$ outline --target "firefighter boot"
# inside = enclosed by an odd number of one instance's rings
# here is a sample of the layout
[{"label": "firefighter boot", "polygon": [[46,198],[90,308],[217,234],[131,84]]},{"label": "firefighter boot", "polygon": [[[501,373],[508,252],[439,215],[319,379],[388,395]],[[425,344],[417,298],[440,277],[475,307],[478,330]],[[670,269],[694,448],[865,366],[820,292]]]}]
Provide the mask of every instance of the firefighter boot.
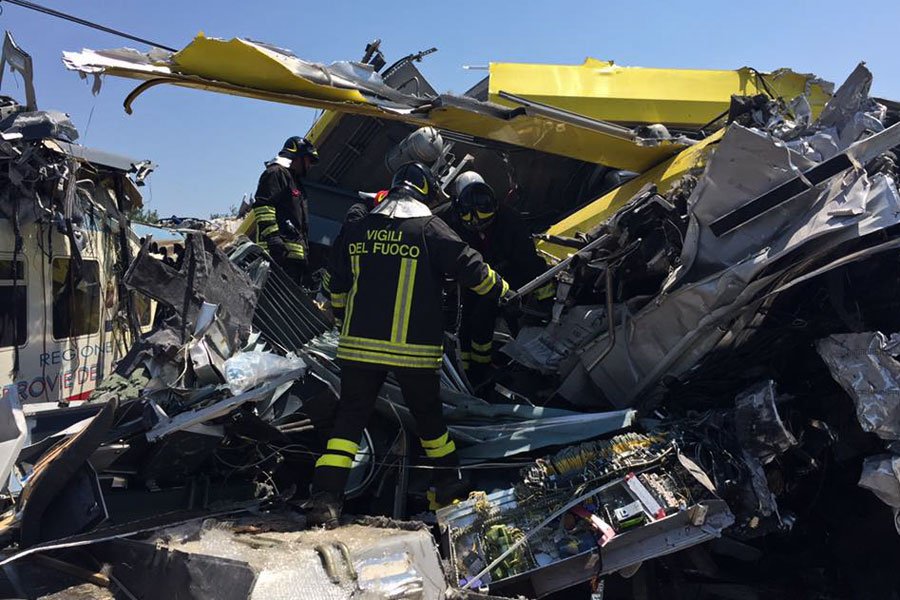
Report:
[{"label": "firefighter boot", "polygon": [[443,471],[441,475],[437,476],[427,495],[429,502],[429,510],[435,510],[447,506],[458,500],[465,500],[472,488],[472,483],[466,471],[454,470]]},{"label": "firefighter boot", "polygon": [[323,526],[327,529],[333,529],[338,527],[342,509],[342,500],[336,495],[330,492],[320,491],[313,493],[311,500],[306,509],[306,518],[308,527]]}]

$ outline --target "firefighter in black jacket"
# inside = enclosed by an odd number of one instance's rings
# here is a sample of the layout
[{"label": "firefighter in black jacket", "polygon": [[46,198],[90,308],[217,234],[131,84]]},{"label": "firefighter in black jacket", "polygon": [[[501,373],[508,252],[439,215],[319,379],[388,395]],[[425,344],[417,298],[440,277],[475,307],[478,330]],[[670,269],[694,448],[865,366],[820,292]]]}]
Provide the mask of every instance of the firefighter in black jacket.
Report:
[{"label": "firefighter in black jacket", "polygon": [[307,268],[309,225],[307,198],[301,182],[311,165],[319,161],[319,157],[315,146],[304,137],[294,136],[287,140],[276,158],[269,162],[260,177],[253,204],[254,217],[256,222],[257,242],[288,275],[299,284],[304,278]]},{"label": "firefighter in black jacket", "polygon": [[312,498],[307,514],[308,523],[336,527],[340,515],[342,495],[359,442],[387,373],[394,372],[413,417],[426,455],[439,469],[435,482],[435,500],[442,505],[465,493],[463,479],[459,477],[457,453],[444,421],[439,393],[443,333],[441,299],[443,278],[448,275],[477,294],[497,302],[510,292],[507,284],[441,220],[433,216],[429,208],[437,194],[436,183],[430,171],[419,163],[409,163],[396,171],[388,197],[361,220],[346,223],[331,280],[331,305],[342,322],[337,357],[341,365],[341,393],[335,424],[324,454],[316,461]]},{"label": "firefighter in black jacket", "polygon": [[342,244],[343,233],[348,223],[359,221],[369,214],[369,212],[385,199],[389,190],[381,190],[376,193],[359,193],[360,201],[350,206],[346,213],[340,230],[334,241],[332,248],[332,254],[328,265],[323,276],[321,294],[316,300],[322,304],[326,301],[330,301],[330,295],[331,273],[333,269],[332,263],[336,260],[340,248]]},{"label": "firefighter in black jacket", "polygon": [[[477,173],[470,171],[460,175],[454,183],[453,199],[435,212],[470,246],[481,254],[515,290],[545,271],[548,265],[538,255],[528,230],[520,217],[514,210],[500,205],[491,189]],[[492,357],[492,342],[498,310],[497,303],[486,302],[478,295],[466,290],[461,295],[462,313],[459,333],[462,362],[470,381],[477,386],[488,376]],[[539,303],[549,302],[555,295],[555,285],[551,282],[532,293],[533,299]]]}]

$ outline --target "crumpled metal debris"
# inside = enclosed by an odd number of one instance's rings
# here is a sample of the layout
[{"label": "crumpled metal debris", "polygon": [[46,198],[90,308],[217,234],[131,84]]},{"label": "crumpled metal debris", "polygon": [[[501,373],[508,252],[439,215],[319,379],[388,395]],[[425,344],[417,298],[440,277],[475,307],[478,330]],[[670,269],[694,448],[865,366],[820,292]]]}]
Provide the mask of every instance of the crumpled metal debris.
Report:
[{"label": "crumpled metal debris", "polygon": [[[600,573],[636,568],[648,560],[727,532],[730,560],[753,554],[741,578],[758,579],[757,563],[778,571],[772,589],[788,579],[840,598],[849,572],[831,540],[856,539],[854,501],[872,492],[900,515],[900,362],[900,334],[854,333],[891,320],[900,286],[879,282],[871,304],[854,288],[856,268],[876,281],[900,246],[900,174],[894,149],[900,145],[900,107],[870,98],[871,73],[860,64],[818,117],[805,96],[786,102],[770,93],[733,98],[724,129],[713,136],[660,124],[638,130],[662,155],[691,144],[695,148],[666,166],[680,179],[618,189],[617,211],[601,224],[550,241],[576,250],[545,275],[558,283],[550,324],[525,326],[503,351],[517,363],[496,373],[498,404],[475,397],[451,360],[441,370],[443,408],[463,466],[482,489],[508,488],[493,494],[478,494],[438,515],[450,539],[449,569],[462,589],[490,584],[539,596]],[[155,379],[138,398],[128,400],[90,462],[123,489],[140,490],[156,504],[186,488],[189,507],[232,506],[240,494],[222,489],[238,481],[242,500],[284,499],[305,487],[334,415],[341,381],[332,325],[302,289],[287,280],[259,247],[238,238],[226,258],[198,233],[189,233],[184,259],[162,262],[146,246],[129,269],[128,283],[162,301],[167,315],[121,368],[145,363]],[[181,55],[161,55],[158,62],[132,52],[68,55],[70,66],[97,73],[120,59],[131,71],[187,82],[204,63],[196,57],[230,50],[268,62],[276,58],[305,83],[365,114],[417,112],[424,123],[454,113],[514,127],[526,123],[574,123],[579,117],[515,98],[517,114],[470,98],[408,93],[392,87],[366,64],[311,65],[279,49],[248,42],[200,39]],[[409,434],[414,424],[395,383],[388,378],[355,458],[348,496],[369,510],[404,518],[430,481]],[[443,574],[425,578],[408,553],[387,549],[351,563],[329,537],[298,566],[296,552],[261,572],[254,591],[272,597],[294,597],[296,568],[325,577],[302,588],[323,598],[419,595]],[[249,586],[250,549],[281,547],[283,540],[255,536],[244,540],[218,526],[183,541],[223,561],[237,560]],[[689,595],[704,596],[695,574],[710,582],[724,577],[703,549],[692,554]],[[853,401],[862,428],[894,443],[887,452],[866,458],[857,487],[847,478],[879,442],[859,432],[849,410]],[[647,563],[634,589],[681,577],[674,561],[657,570]],[[175,553],[141,541],[140,554],[171,557]],[[228,297],[208,281],[211,274],[229,279]],[[812,347],[816,348],[849,399],[828,378]],[[207,229],[202,221],[172,221],[173,226]],[[509,457],[530,459],[517,477]],[[49,443],[29,450],[33,457],[52,451]],[[536,450],[552,447],[554,454],[538,457]]]},{"label": "crumpled metal debris", "polygon": [[895,358],[900,352],[900,334],[894,334],[889,337],[879,332],[836,334],[816,342],[816,349],[829,368],[832,376],[855,402],[858,421],[864,430],[875,433],[884,440],[900,440],[900,362]]},{"label": "crumpled metal debris", "polygon": [[250,334],[252,318],[257,298],[257,290],[247,275],[240,269],[207,237],[199,233],[189,233],[185,239],[185,249],[180,263],[174,266],[152,256],[150,249],[152,240],[147,239],[123,278],[125,284],[156,300],[170,309],[166,319],[157,319],[153,331],[135,343],[117,367],[117,373],[126,376],[147,360],[154,378],[162,385],[171,386],[183,384],[184,365],[189,356],[193,361],[193,375],[207,382],[221,382],[221,372],[224,361],[245,344]]},{"label": "crumpled metal debris", "polygon": [[188,333],[200,324],[198,320],[206,303],[219,306],[217,318],[225,318],[228,342],[234,348],[240,347],[249,334],[253,311],[256,301],[257,291],[245,273],[234,265],[222,251],[207,237],[198,233],[191,233],[186,236],[183,260],[176,268],[150,255],[150,240],[146,240],[139,254],[135,257],[124,278],[126,284],[175,309],[182,341],[186,341]]},{"label": "crumpled metal debris", "polygon": [[900,535],[900,455],[883,454],[867,458],[864,462],[858,485],[863,488],[869,490],[883,502],[894,509],[894,525]]},{"label": "crumpled metal debris", "polygon": [[888,454],[882,454],[867,458],[864,462],[859,482],[860,487],[868,489],[886,504],[896,509],[900,509],[900,456]]},{"label": "crumpled metal debris", "polygon": [[6,491],[11,473],[20,451],[24,447],[28,433],[24,412],[16,394],[7,394],[0,397],[0,493]]},{"label": "crumpled metal debris", "polygon": [[771,462],[774,458],[798,444],[797,439],[786,427],[779,414],[776,405],[776,385],[774,381],[767,380],[749,388],[738,395],[735,400],[735,410],[734,417],[737,437],[742,447],[764,464]]},{"label": "crumpled metal debris", "polygon": [[[849,241],[866,237],[874,247],[874,234],[900,223],[900,196],[893,174],[880,172],[870,173],[849,163],[812,189],[802,185],[800,194],[724,235],[716,235],[710,227],[720,218],[744,206],[816,165],[814,161],[787,148],[785,142],[758,128],[750,128],[732,123],[712,154],[704,172],[686,200],[686,226],[679,258],[668,261],[668,275],[661,280],[657,297],[634,312],[627,309],[635,303],[626,296],[616,301],[624,316],[615,330],[615,344],[608,353],[603,342],[581,348],[580,361],[558,390],[568,401],[585,406],[608,404],[618,407],[632,406],[640,398],[652,398],[664,379],[678,377],[700,362],[711,351],[742,333],[766,301],[804,274],[802,267],[817,258],[823,259]],[[869,130],[856,130],[861,139],[845,138],[836,148],[843,151],[852,142],[869,151],[875,146],[883,152],[900,142],[900,129],[896,126],[873,133]],[[640,222],[623,221],[618,212],[621,248],[634,238],[651,239],[659,236]],[[872,103],[864,103],[852,115],[833,109],[827,127],[849,128],[849,120],[861,112],[869,119]],[[861,70],[835,96],[842,103],[845,95],[858,96],[856,91],[871,75]],[[822,122],[814,124],[797,139],[804,139],[826,127]],[[829,270],[827,265],[815,271],[817,276]]]},{"label": "crumpled metal debris", "polygon": [[3,133],[4,139],[21,139],[25,141],[33,141],[53,138],[68,142],[74,142],[78,139],[79,135],[77,130],[67,114],[57,111],[36,111],[16,113],[0,121],[0,129]]},{"label": "crumpled metal debris", "polygon": [[503,352],[519,363],[527,367],[547,374],[557,372],[566,374],[566,361],[571,362],[574,353],[606,330],[607,317],[604,307],[599,305],[580,305],[572,307],[559,323],[554,322],[547,326],[535,326],[522,329],[515,339],[503,347]]}]

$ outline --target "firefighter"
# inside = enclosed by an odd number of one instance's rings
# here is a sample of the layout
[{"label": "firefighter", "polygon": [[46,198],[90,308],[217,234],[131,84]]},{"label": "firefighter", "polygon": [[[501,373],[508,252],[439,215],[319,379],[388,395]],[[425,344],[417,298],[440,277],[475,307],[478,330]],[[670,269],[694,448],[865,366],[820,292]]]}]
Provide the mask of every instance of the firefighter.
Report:
[{"label": "firefighter", "polygon": [[[479,252],[515,290],[546,271],[546,263],[538,255],[528,230],[521,218],[514,210],[500,205],[493,191],[478,173],[470,171],[462,174],[454,181],[452,200],[436,212],[468,245]],[[466,290],[461,294],[462,310],[459,334],[461,356],[464,368],[471,383],[476,386],[484,382],[489,375],[492,358],[493,337],[498,310],[497,303],[485,302],[481,296]],[[538,304],[546,304],[555,296],[555,285],[551,282],[535,291],[532,297]]]},{"label": "firefighter", "polygon": [[332,247],[332,255],[322,278],[321,291],[316,301],[322,306],[329,306],[331,293],[330,289],[332,266],[341,245],[344,230],[347,224],[360,220],[385,199],[389,190],[381,190],[375,193],[359,192],[360,201],[350,206],[346,213],[340,230]]},{"label": "firefighter", "polygon": [[260,177],[253,204],[253,211],[256,224],[257,242],[288,275],[294,282],[301,283],[306,275],[307,267],[309,224],[307,198],[301,182],[312,165],[319,161],[319,157],[315,146],[305,138],[293,135],[284,144],[277,157],[266,164],[266,168]]},{"label": "firefighter", "polygon": [[341,392],[335,424],[324,454],[317,460],[307,515],[308,523],[336,526],[341,512],[342,496],[361,434],[368,421],[380,389],[389,371],[394,373],[413,418],[425,454],[438,469],[432,499],[442,505],[466,493],[465,480],[459,474],[457,453],[444,421],[439,393],[443,346],[441,295],[444,276],[449,276],[474,293],[497,302],[509,294],[509,285],[441,220],[432,215],[430,208],[438,194],[437,185],[429,169],[418,163],[408,163],[396,172],[387,198],[360,220],[346,223],[331,276],[331,302],[337,318],[342,321],[337,356],[341,369]]}]

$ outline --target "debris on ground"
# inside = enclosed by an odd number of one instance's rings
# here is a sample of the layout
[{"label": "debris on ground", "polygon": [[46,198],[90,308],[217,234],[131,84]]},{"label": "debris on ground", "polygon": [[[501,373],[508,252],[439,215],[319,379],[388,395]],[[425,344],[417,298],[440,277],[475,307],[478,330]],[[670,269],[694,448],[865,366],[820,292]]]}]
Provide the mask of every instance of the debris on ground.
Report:
[{"label": "debris on ground", "polygon": [[[169,221],[183,239],[179,253],[162,252],[149,236],[122,266],[121,283],[157,304],[152,325],[143,329],[87,404],[24,416],[14,396],[1,407],[0,450],[8,480],[0,523],[4,592],[45,597],[65,591],[85,597],[354,598],[602,597],[607,598],[898,598],[900,546],[900,245],[900,104],[869,97],[872,73],[861,63],[837,90],[816,78],[787,71],[753,75],[753,92],[712,98],[713,114],[690,121],[665,100],[649,113],[633,98],[630,126],[605,121],[603,98],[579,97],[580,115],[551,93],[532,100],[498,65],[489,76],[512,87],[457,96],[436,94],[409,57],[386,70],[367,62],[317,65],[261,43],[200,37],[181,53],[114,51],[66,53],[66,65],[84,74],[150,79],[135,92],[165,82],[349,112],[327,117],[338,161],[310,174],[324,198],[377,190],[370,167],[406,136],[439,132],[455,149],[435,152],[445,187],[474,160],[507,178],[509,200],[528,210],[549,270],[517,291],[523,296],[552,280],[557,286],[551,309],[497,327],[489,381],[473,388],[461,366],[453,322],[447,329],[440,393],[449,429],[475,490],[465,501],[431,511],[427,492],[433,471],[413,437],[413,420],[395,380],[389,376],[353,461],[342,527],[329,531],[307,528],[302,515],[315,462],[325,447],[338,404],[341,368],[333,319],[316,299],[320,278],[294,282],[238,225],[220,244],[202,219]],[[72,168],[64,152],[49,164],[35,142],[3,136],[11,199],[39,172]],[[220,53],[281,65],[289,94],[236,70],[216,73]],[[55,139],[72,133],[56,112],[19,118],[14,135],[36,128]],[[64,203],[42,218],[50,223],[59,212],[71,248],[78,248],[77,223]],[[548,193],[563,174],[575,184],[563,199]],[[354,135],[370,140],[372,150],[353,145],[356,164],[343,159]],[[325,257],[332,222],[310,238]],[[672,116],[654,123],[647,114]]]}]

